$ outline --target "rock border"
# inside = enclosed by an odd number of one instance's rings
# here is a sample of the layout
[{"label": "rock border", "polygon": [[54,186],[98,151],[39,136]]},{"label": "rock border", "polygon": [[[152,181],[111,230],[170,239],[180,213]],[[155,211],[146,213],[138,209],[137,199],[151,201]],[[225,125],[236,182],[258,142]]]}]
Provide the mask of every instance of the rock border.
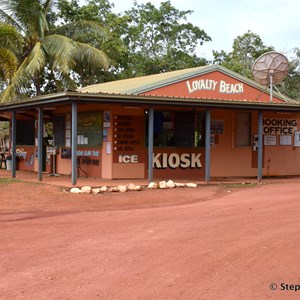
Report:
[{"label": "rock border", "polygon": [[167,181],[151,182],[147,185],[136,185],[132,183],[125,185],[109,186],[111,187],[104,186],[98,187],[84,186],[80,188],[78,187],[73,187],[68,190],[67,191],[71,193],[78,194],[102,194],[118,192],[122,193],[130,191],[135,191],[163,189],[184,188],[194,188],[198,187],[198,184],[190,182],[189,183],[185,183],[175,182],[173,180],[169,180]]}]

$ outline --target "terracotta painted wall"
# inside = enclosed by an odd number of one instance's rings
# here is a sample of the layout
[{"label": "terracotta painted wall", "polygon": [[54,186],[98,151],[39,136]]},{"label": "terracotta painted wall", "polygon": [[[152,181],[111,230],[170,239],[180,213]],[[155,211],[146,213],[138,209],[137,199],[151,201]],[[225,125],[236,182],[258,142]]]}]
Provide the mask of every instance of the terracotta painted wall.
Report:
[{"label": "terracotta painted wall", "polygon": [[111,125],[111,155],[110,160],[112,163],[112,178],[116,179],[123,178],[145,178],[147,159],[147,149],[145,145],[145,127],[146,123],[145,116],[145,108],[141,107],[120,106],[116,106],[111,108],[111,116],[112,120]]},{"label": "terracotta painted wall", "polygon": [[26,153],[26,157],[22,156],[18,157],[17,162],[17,169],[22,170],[30,171],[34,171],[34,161],[35,150],[34,146],[17,146],[17,149],[22,149],[23,153]]},{"label": "terracotta painted wall", "polygon": [[[300,175],[300,147],[294,147],[294,136],[291,137],[292,141],[292,145],[284,146],[286,145],[280,145],[280,135],[276,135],[277,146],[265,146],[265,167],[263,171],[263,175],[267,176],[290,175]],[[275,114],[269,113],[264,113],[263,118],[277,119],[281,119],[283,120],[287,119],[292,120],[297,120],[297,129],[300,130],[300,115],[293,113],[279,113]]]},{"label": "terracotta painted wall", "polygon": [[[253,150],[252,145],[248,147],[236,147],[236,111],[212,111],[212,119],[224,119],[225,123],[224,134],[219,136],[219,143],[211,147],[211,177],[236,176],[257,176],[257,168],[253,168],[252,161]],[[264,145],[264,161],[263,176],[271,175],[300,175],[300,147],[288,146],[279,146],[279,135],[276,135],[277,145],[275,146],[270,146]],[[300,116],[296,114],[286,114],[264,113],[262,118],[289,119],[298,119],[298,129],[300,129]],[[258,133],[258,117],[257,112],[252,112],[252,136]],[[292,135],[292,144],[294,138]]]},{"label": "terracotta painted wall", "polygon": [[[208,98],[229,100],[227,99],[239,100],[260,101],[269,102],[270,100],[269,94],[266,93],[245,83],[242,83],[238,80],[218,71],[215,71],[205,75],[199,76],[163,87],[159,88],[144,93],[141,95],[166,96],[182,97],[195,98]],[[283,102],[282,100],[273,96],[273,102]],[[201,86],[202,83],[206,86]],[[242,84],[242,91],[240,85]]]}]

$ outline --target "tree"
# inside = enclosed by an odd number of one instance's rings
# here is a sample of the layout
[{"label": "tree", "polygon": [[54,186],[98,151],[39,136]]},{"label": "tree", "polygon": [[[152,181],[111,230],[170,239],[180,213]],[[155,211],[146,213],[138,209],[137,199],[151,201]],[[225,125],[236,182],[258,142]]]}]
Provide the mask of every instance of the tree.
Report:
[{"label": "tree", "polygon": [[294,48],[293,51],[295,56],[290,58],[289,61],[289,70],[288,75],[285,80],[281,82],[278,86],[278,89],[284,94],[288,96],[293,99],[300,101],[300,88],[299,90],[300,84],[300,49],[298,48]]},{"label": "tree", "polygon": [[104,27],[108,29],[110,33],[107,39],[103,40],[93,33],[79,33],[76,37],[76,39],[82,42],[90,44],[97,48],[101,48],[106,53],[108,53],[111,61],[110,67],[108,71],[91,66],[87,66],[76,68],[76,72],[80,74],[80,84],[83,86],[96,83],[115,80],[122,78],[120,74],[126,64],[128,55],[128,51],[121,37],[124,33],[124,29],[127,25],[129,18],[125,15],[115,14],[112,10],[114,6],[107,0],[89,0],[86,5],[79,5],[78,0],[73,0],[70,2],[66,0],[58,0],[58,17],[62,24],[76,22],[86,20],[98,22]]},{"label": "tree", "polygon": [[251,69],[256,59],[264,53],[275,50],[272,46],[266,46],[263,42],[259,35],[258,35],[249,31],[241,36],[237,36],[234,40],[232,48],[232,52],[226,53],[223,49],[219,52],[213,51],[214,58],[213,63],[221,65],[231,70],[249,78],[253,78]]},{"label": "tree", "polygon": [[204,30],[187,22],[187,16],[193,12],[189,10],[185,11],[180,11],[171,5],[170,1],[161,2],[159,9],[149,2],[145,4],[138,5],[135,1],[133,8],[124,13],[131,19],[124,31],[122,36],[128,48],[128,61],[127,65],[124,69],[127,77],[153,74],[202,65],[208,63],[205,59],[197,57],[195,53],[196,47],[211,39]]},{"label": "tree", "polygon": [[13,76],[17,69],[18,65],[18,53],[17,51],[21,45],[21,37],[14,27],[7,24],[0,24],[0,80],[3,81],[10,80]]},{"label": "tree", "polygon": [[8,86],[2,94],[2,102],[8,101],[22,95],[28,96],[28,87],[33,84],[35,88],[35,95],[40,95],[42,92],[42,74],[50,72],[53,76],[55,83],[64,82],[63,87],[74,87],[75,83],[72,77],[72,71],[76,66],[83,65],[91,65],[106,69],[109,65],[109,60],[106,54],[102,51],[87,44],[76,41],[71,38],[75,33],[80,32],[89,31],[103,38],[107,35],[105,31],[98,23],[90,21],[77,21],[58,27],[48,22],[53,18],[53,11],[54,5],[52,0],[2,0],[0,8],[0,20],[12,25],[22,36],[24,45],[19,66],[9,82]]},{"label": "tree", "polygon": [[96,47],[100,47],[110,53],[111,63],[109,72],[105,72],[101,70],[97,72],[86,68],[80,70],[82,85],[127,78],[135,76],[151,74],[197,66],[206,64],[208,62],[203,58],[199,58],[195,53],[196,47],[211,39],[203,30],[186,22],[186,17],[193,11],[180,11],[171,6],[170,2],[161,3],[160,7],[157,9],[150,3],[143,5],[139,5],[135,2],[132,8],[122,14],[117,14],[113,13],[113,5],[107,0],[89,0],[86,5],[79,5],[77,0],[73,0],[70,2],[66,0],[58,0],[59,18],[65,22],[72,22],[83,19],[97,21],[110,30],[110,38],[104,41],[98,41],[94,36],[85,34],[80,36],[81,41],[92,42]]}]

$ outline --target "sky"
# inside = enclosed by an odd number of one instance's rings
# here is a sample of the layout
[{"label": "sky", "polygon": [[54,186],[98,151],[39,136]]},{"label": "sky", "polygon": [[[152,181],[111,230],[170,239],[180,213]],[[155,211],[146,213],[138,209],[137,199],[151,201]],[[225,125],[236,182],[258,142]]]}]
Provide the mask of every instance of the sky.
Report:
[{"label": "sky", "polygon": [[[220,51],[221,50],[228,52],[232,51],[232,45],[234,40],[237,36],[242,35],[249,30],[260,36],[266,46],[274,46],[275,50],[281,52],[289,57],[293,56],[292,48],[300,47],[300,26],[299,22],[300,0],[170,0],[171,4],[177,9],[182,10],[193,10],[192,14],[188,16],[188,22],[203,29],[213,40],[210,42],[205,42],[197,51],[197,55],[208,59],[212,59],[212,50]],[[133,7],[133,0],[110,0],[115,6],[113,12],[120,13]],[[150,2],[158,8],[162,1],[158,0],[136,0],[140,4]]]}]

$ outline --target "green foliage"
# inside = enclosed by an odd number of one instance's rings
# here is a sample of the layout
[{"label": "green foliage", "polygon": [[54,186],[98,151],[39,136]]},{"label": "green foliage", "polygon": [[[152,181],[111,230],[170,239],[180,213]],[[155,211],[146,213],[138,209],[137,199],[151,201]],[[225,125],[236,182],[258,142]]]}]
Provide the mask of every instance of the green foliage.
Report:
[{"label": "green foliage", "polygon": [[21,37],[12,25],[0,23],[0,80],[8,82],[12,78],[14,74],[17,69],[19,63],[18,56],[18,49],[22,46],[21,41]]},{"label": "green foliage", "polygon": [[195,53],[196,47],[212,39],[202,29],[187,22],[187,17],[193,11],[180,11],[171,5],[170,1],[161,2],[159,9],[149,2],[145,4],[140,5],[134,2],[134,7],[126,12],[130,20],[124,34],[124,40],[129,51],[128,56],[128,60],[127,77],[133,76],[146,75],[164,72],[202,65],[208,63],[205,59],[197,57]]},{"label": "green foliage", "polygon": [[[32,94],[32,86],[35,86],[35,95],[40,95],[44,90],[49,90],[40,84],[48,82],[41,77],[47,73],[47,70],[51,70],[53,76],[57,79],[51,82],[52,86],[58,81],[65,84],[60,88],[65,89],[75,85],[72,74],[76,68],[87,64],[99,69],[107,69],[109,65],[109,60],[106,54],[102,51],[94,47],[77,42],[74,38],[83,33],[90,33],[103,39],[107,36],[107,33],[100,24],[94,21],[76,21],[72,23],[65,24],[61,28],[47,22],[57,20],[54,11],[53,1],[49,0],[48,1],[28,0],[24,1],[14,0],[2,0],[0,7],[0,20],[11,24],[22,36],[23,47],[20,62],[17,70],[13,70],[8,86],[1,96],[3,102],[8,101],[23,96],[28,96]],[[3,74],[6,69],[0,66]],[[58,85],[56,91],[60,91]]]},{"label": "green foliage", "polygon": [[214,58],[213,63],[221,65],[229,69],[242,75],[252,79],[252,73],[251,69],[256,59],[264,53],[275,50],[272,46],[266,46],[263,42],[259,35],[258,35],[249,31],[244,34],[234,39],[232,48],[232,52],[226,53],[223,49],[219,52],[213,51]]},{"label": "green foliage", "polygon": [[287,78],[281,83],[280,83],[278,87],[281,92],[286,95],[293,99],[298,100],[300,103],[300,49],[296,47],[293,51],[295,56],[289,60],[289,70]]},{"label": "green foliage", "polygon": [[76,0],[69,1],[63,0],[58,0],[59,16],[59,20],[63,23],[71,23],[83,20],[97,21],[105,27],[110,29],[110,37],[105,40],[101,40],[94,35],[83,32],[80,34],[73,32],[72,34],[80,41],[101,49],[105,52],[109,53],[111,60],[111,64],[109,72],[95,69],[93,65],[86,64],[79,69],[75,69],[79,75],[80,85],[85,85],[136,76],[152,74],[164,72],[202,65],[208,62],[203,58],[199,58],[195,53],[196,47],[211,39],[204,31],[197,27],[186,21],[187,17],[193,11],[180,11],[175,8],[168,2],[162,2],[159,8],[157,8],[149,2],[140,6],[135,2],[132,9],[126,11],[123,15],[112,13],[113,4],[106,0],[90,0],[86,5],[80,6]]}]

